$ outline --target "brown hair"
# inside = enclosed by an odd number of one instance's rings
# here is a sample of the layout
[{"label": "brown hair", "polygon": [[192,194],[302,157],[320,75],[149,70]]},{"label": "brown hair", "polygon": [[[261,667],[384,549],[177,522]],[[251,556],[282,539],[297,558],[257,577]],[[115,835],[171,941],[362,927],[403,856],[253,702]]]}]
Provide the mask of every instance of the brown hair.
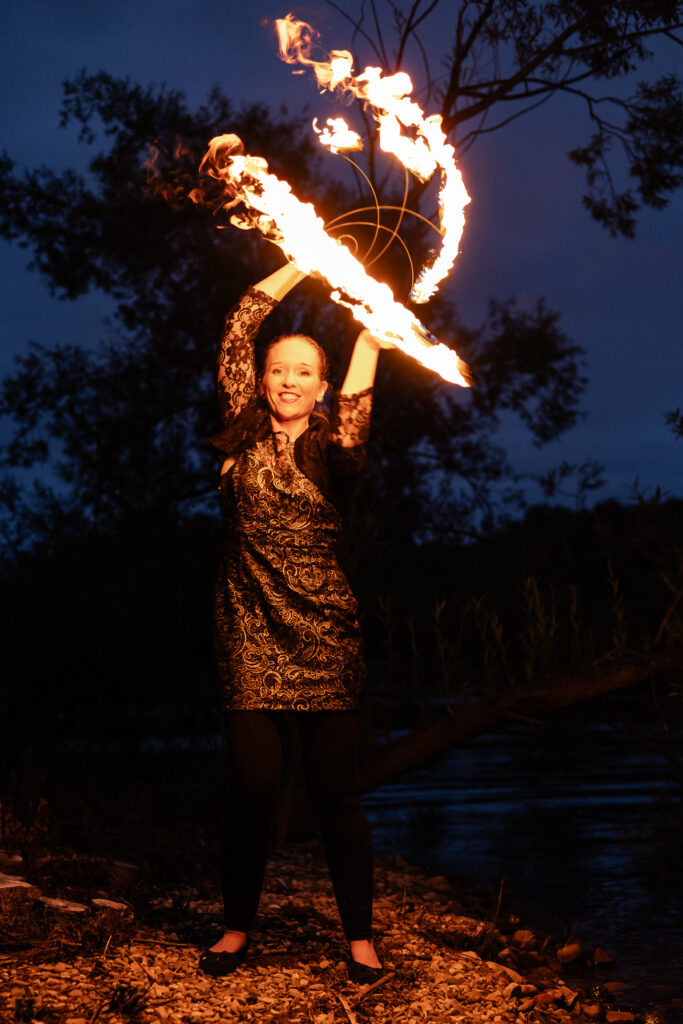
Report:
[{"label": "brown hair", "polygon": [[262,362],[260,376],[264,374],[268,355],[274,346],[280,342],[292,339],[301,339],[312,347],[317,352],[319,363],[319,374],[322,382],[328,383],[329,369],[328,361],[324,350],[314,339],[307,335],[298,333],[290,333],[277,336],[270,341],[263,352]]}]

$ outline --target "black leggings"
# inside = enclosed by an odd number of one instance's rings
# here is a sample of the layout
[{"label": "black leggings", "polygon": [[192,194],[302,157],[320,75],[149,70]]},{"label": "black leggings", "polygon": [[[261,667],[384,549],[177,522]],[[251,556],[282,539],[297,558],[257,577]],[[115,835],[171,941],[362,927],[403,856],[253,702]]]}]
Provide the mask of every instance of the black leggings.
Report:
[{"label": "black leggings", "polygon": [[373,861],[371,836],[367,819],[355,787],[359,730],[358,713],[341,711],[229,711],[224,717],[230,773],[227,806],[221,844],[220,863],[226,930],[249,932],[256,915],[268,856],[272,814],[280,792],[285,716],[293,715],[298,727],[303,761],[312,808],[320,826],[323,844],[344,932],[348,941],[372,938]]}]

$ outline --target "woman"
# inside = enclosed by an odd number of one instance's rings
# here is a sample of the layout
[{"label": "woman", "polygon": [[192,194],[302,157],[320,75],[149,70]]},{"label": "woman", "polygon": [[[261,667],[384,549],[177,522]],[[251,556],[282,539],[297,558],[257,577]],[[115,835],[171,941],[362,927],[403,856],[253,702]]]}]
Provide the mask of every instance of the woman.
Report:
[{"label": "woman", "polygon": [[231,972],[246,959],[249,929],[256,915],[266,865],[271,819],[279,794],[285,719],[293,716],[298,728],[311,803],[319,823],[342,925],[350,947],[349,976],[360,982],[375,980],[383,971],[372,941],[372,843],[367,820],[354,786],[359,732],[358,703],[365,675],[355,601],[336,559],[335,545],[344,505],[360,467],[369,425],[372,388],[380,347],[391,347],[363,330],[358,337],[341,392],[334,398],[331,421],[314,409],[327,390],[326,355],[313,340],[300,334],[276,339],[267,347],[262,375],[257,381],[252,340],[266,316],[304,275],[288,264],[249,290],[227,317],[217,364],[218,397],[225,429],[211,441],[224,454],[219,485],[225,541],[216,595],[216,656],[225,696],[225,726],[230,772],[229,808],[221,844],[221,876],[225,914],[224,936],[200,957],[199,969],[216,976]]}]

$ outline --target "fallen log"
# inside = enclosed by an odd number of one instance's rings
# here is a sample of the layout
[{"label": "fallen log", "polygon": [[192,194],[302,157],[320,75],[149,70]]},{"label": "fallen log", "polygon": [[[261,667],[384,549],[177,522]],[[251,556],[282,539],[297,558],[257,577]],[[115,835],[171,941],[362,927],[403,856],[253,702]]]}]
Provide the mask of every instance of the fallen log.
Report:
[{"label": "fallen log", "polygon": [[627,652],[601,659],[539,685],[511,689],[493,699],[449,708],[448,712],[401,737],[375,749],[369,759],[359,766],[359,792],[367,792],[396,779],[407,772],[427,765],[453,748],[464,744],[481,735],[494,731],[513,719],[539,720],[549,713],[603,694],[620,690],[674,671],[683,671],[683,647],[660,649],[649,653]]}]

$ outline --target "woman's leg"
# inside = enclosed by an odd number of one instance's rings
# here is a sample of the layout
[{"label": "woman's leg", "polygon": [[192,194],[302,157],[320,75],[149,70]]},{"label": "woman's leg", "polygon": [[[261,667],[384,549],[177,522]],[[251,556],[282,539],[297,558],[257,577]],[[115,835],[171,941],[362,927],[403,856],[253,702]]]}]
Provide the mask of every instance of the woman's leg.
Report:
[{"label": "woman's leg", "polygon": [[358,714],[352,712],[331,711],[327,712],[301,712],[297,714],[302,742],[302,752],[312,806],[321,827],[323,844],[345,935],[351,944],[353,957],[374,966],[380,966],[372,945],[373,857],[371,834],[366,816],[357,793],[356,781],[359,734]]},{"label": "woman's leg", "polygon": [[269,713],[258,711],[229,711],[225,717],[225,732],[229,767],[228,790],[220,848],[220,870],[224,907],[225,935],[212,949],[216,951],[234,952],[243,945],[257,912],[269,849],[271,818],[279,796],[282,752],[280,734],[275,720]]}]

